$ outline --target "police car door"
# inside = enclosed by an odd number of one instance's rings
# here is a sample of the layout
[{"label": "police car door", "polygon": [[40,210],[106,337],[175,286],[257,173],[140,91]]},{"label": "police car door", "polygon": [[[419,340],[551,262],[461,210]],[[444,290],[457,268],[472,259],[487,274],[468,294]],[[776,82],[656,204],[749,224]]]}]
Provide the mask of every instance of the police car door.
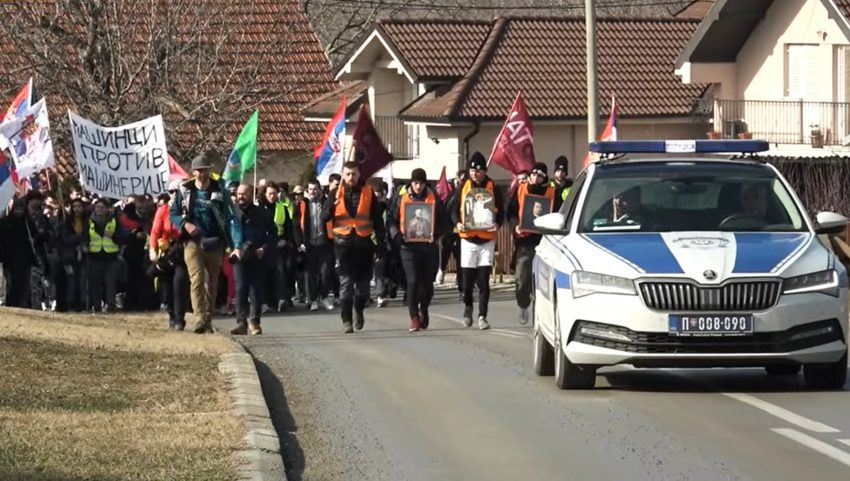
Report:
[{"label": "police car door", "polygon": [[585,173],[582,172],[573,185],[559,212],[567,218],[564,225],[565,235],[545,235],[536,249],[534,270],[535,282],[534,314],[547,338],[554,339],[555,317],[557,302],[557,292],[558,286],[565,286],[574,267],[569,261],[572,256],[568,255],[566,245],[567,233],[571,228],[573,217],[577,210],[578,199],[585,183]]}]

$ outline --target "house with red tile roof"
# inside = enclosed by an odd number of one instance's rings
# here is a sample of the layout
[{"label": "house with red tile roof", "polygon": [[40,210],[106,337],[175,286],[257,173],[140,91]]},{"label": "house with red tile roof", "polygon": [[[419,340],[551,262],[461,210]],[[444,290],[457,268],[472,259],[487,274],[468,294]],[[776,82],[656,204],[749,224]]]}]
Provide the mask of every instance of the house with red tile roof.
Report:
[{"label": "house with red tile roof", "polygon": [[[332,68],[320,42],[304,12],[299,0],[257,0],[235,3],[223,1],[219,6],[208,2],[207,11],[226,12],[232,28],[224,49],[234,60],[233,70],[252,72],[255,65],[260,66],[261,77],[255,84],[257,89],[262,89],[267,100],[259,104],[258,175],[276,180],[297,181],[306,164],[313,162],[311,150],[322,141],[323,126],[314,122],[305,122],[300,109],[305,103],[338,87]],[[36,89],[47,95],[52,123],[67,122],[66,108],[83,113],[68,99],[56,95],[55,72],[46,72],[21,64],[10,43],[0,40],[0,54],[9,68],[3,84],[9,99],[30,76],[35,76]],[[247,110],[243,116],[230,118],[219,112],[221,119],[212,114],[207,123],[211,126],[226,125],[214,143],[226,154],[250,114]],[[75,165],[66,143],[59,146],[60,174],[74,174]],[[179,131],[177,135],[190,137],[189,144],[200,135],[209,135],[209,129],[193,126]],[[219,77],[229,82],[238,82],[239,78],[223,74]],[[14,3],[10,2],[3,9],[15,9]],[[191,159],[176,159],[186,166]],[[227,71],[229,67],[220,65],[217,69]],[[189,4],[181,4],[180,9],[187,9]]]},{"label": "house with red tile roof", "polygon": [[747,136],[768,140],[771,144],[771,155],[786,157],[831,157],[849,154],[850,138],[850,0],[713,0],[700,24],[677,58],[675,69],[685,85],[710,85],[709,100],[703,109],[710,118],[716,135],[724,137]]},{"label": "house with red tile roof", "polygon": [[[570,158],[572,176],[579,172],[587,147],[585,25],[583,18],[505,17],[488,21],[448,19],[393,19],[380,21],[335,74],[342,87],[305,105],[304,114],[308,119],[329,119],[345,92],[351,114],[359,104],[367,104],[384,141],[397,159],[392,167],[394,177],[405,178],[416,166],[425,168],[430,178],[436,179],[444,165],[451,177],[476,150],[487,156],[517,93],[521,91],[534,124],[536,159],[551,165],[560,154]],[[684,83],[674,74],[675,60],[699,26],[699,19],[689,18],[625,19],[599,18],[598,23],[600,126],[608,114],[611,95],[616,95],[619,108],[618,130],[621,138],[681,138],[706,137],[706,118],[699,113],[708,85]],[[494,167],[491,177],[506,179],[509,174]]]}]

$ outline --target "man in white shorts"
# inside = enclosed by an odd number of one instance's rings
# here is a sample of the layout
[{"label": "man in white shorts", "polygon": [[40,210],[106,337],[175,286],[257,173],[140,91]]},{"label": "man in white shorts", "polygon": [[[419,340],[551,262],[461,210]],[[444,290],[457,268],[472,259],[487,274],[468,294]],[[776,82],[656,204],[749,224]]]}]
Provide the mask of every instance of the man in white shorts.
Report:
[{"label": "man in white shorts", "polygon": [[[475,152],[469,162],[469,179],[459,186],[450,204],[452,219],[457,227],[461,245],[460,273],[462,280],[464,308],[463,319],[465,327],[471,327],[473,320],[473,287],[477,282],[479,293],[478,327],[483,331],[490,328],[487,318],[490,291],[489,280],[493,263],[496,234],[504,219],[502,194],[493,181],[486,175],[486,161],[481,153]],[[491,215],[482,215],[482,206],[488,210]]]}]

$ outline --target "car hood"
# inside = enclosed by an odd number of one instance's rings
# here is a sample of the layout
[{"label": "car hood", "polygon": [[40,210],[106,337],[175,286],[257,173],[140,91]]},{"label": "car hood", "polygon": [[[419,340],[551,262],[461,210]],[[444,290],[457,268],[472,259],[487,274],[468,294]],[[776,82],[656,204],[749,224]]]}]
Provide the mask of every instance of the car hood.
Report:
[{"label": "car hood", "polygon": [[702,283],[719,283],[731,277],[776,276],[785,277],[827,269],[829,262],[829,252],[808,232],[775,233],[686,232],[670,233],[590,233],[567,236],[566,242],[568,250],[579,265],[578,269],[630,278],[658,276],[673,276],[690,278]]}]

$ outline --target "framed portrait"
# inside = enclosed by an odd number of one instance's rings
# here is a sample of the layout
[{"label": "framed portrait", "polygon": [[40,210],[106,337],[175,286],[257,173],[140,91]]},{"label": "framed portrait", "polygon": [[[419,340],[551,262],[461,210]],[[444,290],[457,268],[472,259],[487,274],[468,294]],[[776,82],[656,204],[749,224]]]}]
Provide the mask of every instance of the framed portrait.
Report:
[{"label": "framed portrait", "polygon": [[520,230],[527,232],[531,232],[535,233],[539,232],[534,224],[534,220],[539,217],[548,214],[552,212],[553,204],[553,200],[540,195],[526,194],[524,198],[522,207],[520,206],[521,211],[520,220]]},{"label": "framed portrait", "polygon": [[405,204],[404,219],[404,234],[406,242],[416,242],[429,243],[434,241],[434,228],[435,206],[433,203],[412,201]]},{"label": "framed portrait", "polygon": [[495,213],[496,209],[495,200],[493,194],[486,189],[482,188],[472,188],[463,200],[463,207],[464,211],[463,222],[466,230],[477,231],[485,231],[490,229],[495,223]]}]

